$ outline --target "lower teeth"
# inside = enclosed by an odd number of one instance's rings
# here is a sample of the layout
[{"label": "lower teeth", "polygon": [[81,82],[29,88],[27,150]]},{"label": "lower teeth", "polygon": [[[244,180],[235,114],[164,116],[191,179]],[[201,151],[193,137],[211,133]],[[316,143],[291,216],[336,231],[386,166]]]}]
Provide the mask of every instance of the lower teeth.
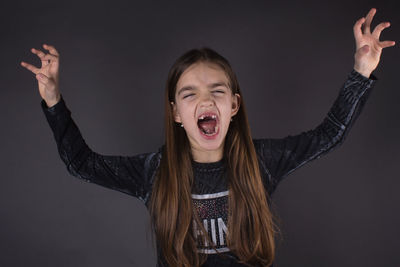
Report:
[{"label": "lower teeth", "polygon": [[202,130],[203,133],[208,136],[212,136],[212,135],[216,134],[215,128],[214,131],[211,133],[207,133],[206,131]]}]

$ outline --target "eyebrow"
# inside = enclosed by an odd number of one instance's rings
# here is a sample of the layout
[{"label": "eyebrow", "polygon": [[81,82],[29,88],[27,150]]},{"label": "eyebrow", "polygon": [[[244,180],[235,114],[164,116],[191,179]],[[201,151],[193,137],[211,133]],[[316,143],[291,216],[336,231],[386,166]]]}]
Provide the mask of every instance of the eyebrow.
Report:
[{"label": "eyebrow", "polygon": [[[185,91],[195,90],[196,88],[195,86],[189,85],[187,86],[185,86],[180,89],[179,88],[178,95],[179,95]],[[228,88],[227,84],[223,82],[217,82],[215,83],[209,84],[208,87],[212,89],[213,88],[221,86],[223,86],[227,88]]]}]

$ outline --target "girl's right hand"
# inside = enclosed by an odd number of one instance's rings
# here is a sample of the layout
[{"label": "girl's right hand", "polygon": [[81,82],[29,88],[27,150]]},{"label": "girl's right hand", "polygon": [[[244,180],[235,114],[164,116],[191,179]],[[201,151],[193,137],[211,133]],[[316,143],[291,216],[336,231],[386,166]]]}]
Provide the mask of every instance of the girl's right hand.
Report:
[{"label": "girl's right hand", "polygon": [[45,101],[48,107],[50,107],[58,103],[61,97],[58,84],[59,78],[59,54],[54,47],[49,45],[43,44],[43,48],[49,51],[48,55],[39,50],[32,48],[31,52],[35,54],[40,58],[41,62],[41,68],[36,67],[23,61],[21,62],[21,66],[22,66],[34,73],[38,82],[39,92],[41,96]]}]

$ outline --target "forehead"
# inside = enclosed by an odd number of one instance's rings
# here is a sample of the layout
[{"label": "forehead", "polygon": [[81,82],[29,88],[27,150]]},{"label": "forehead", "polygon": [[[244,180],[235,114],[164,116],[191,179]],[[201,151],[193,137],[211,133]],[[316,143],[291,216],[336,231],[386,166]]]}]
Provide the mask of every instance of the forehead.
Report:
[{"label": "forehead", "polygon": [[183,72],[179,79],[177,83],[177,92],[181,88],[188,85],[193,85],[197,86],[208,85],[217,82],[223,82],[228,84],[228,78],[224,71],[217,65],[213,63],[205,62],[199,62],[192,65]]}]

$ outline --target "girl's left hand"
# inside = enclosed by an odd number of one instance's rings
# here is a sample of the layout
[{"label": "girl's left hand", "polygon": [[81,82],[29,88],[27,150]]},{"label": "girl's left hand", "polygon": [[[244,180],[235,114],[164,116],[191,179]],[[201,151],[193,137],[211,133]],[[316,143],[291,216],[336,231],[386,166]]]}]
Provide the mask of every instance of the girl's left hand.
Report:
[{"label": "girl's left hand", "polygon": [[[383,22],[376,26],[372,34],[370,31],[370,27],[372,19],[376,12],[376,8],[372,8],[368,13],[367,16],[360,19],[356,22],[353,28],[356,44],[356,48],[354,69],[365,77],[369,78],[373,70],[375,70],[379,62],[381,54],[383,48],[384,48],[396,45],[394,41],[379,41],[380,33],[381,35],[382,30],[390,26],[390,22]],[[364,22],[364,32],[362,32],[361,27]]]}]

